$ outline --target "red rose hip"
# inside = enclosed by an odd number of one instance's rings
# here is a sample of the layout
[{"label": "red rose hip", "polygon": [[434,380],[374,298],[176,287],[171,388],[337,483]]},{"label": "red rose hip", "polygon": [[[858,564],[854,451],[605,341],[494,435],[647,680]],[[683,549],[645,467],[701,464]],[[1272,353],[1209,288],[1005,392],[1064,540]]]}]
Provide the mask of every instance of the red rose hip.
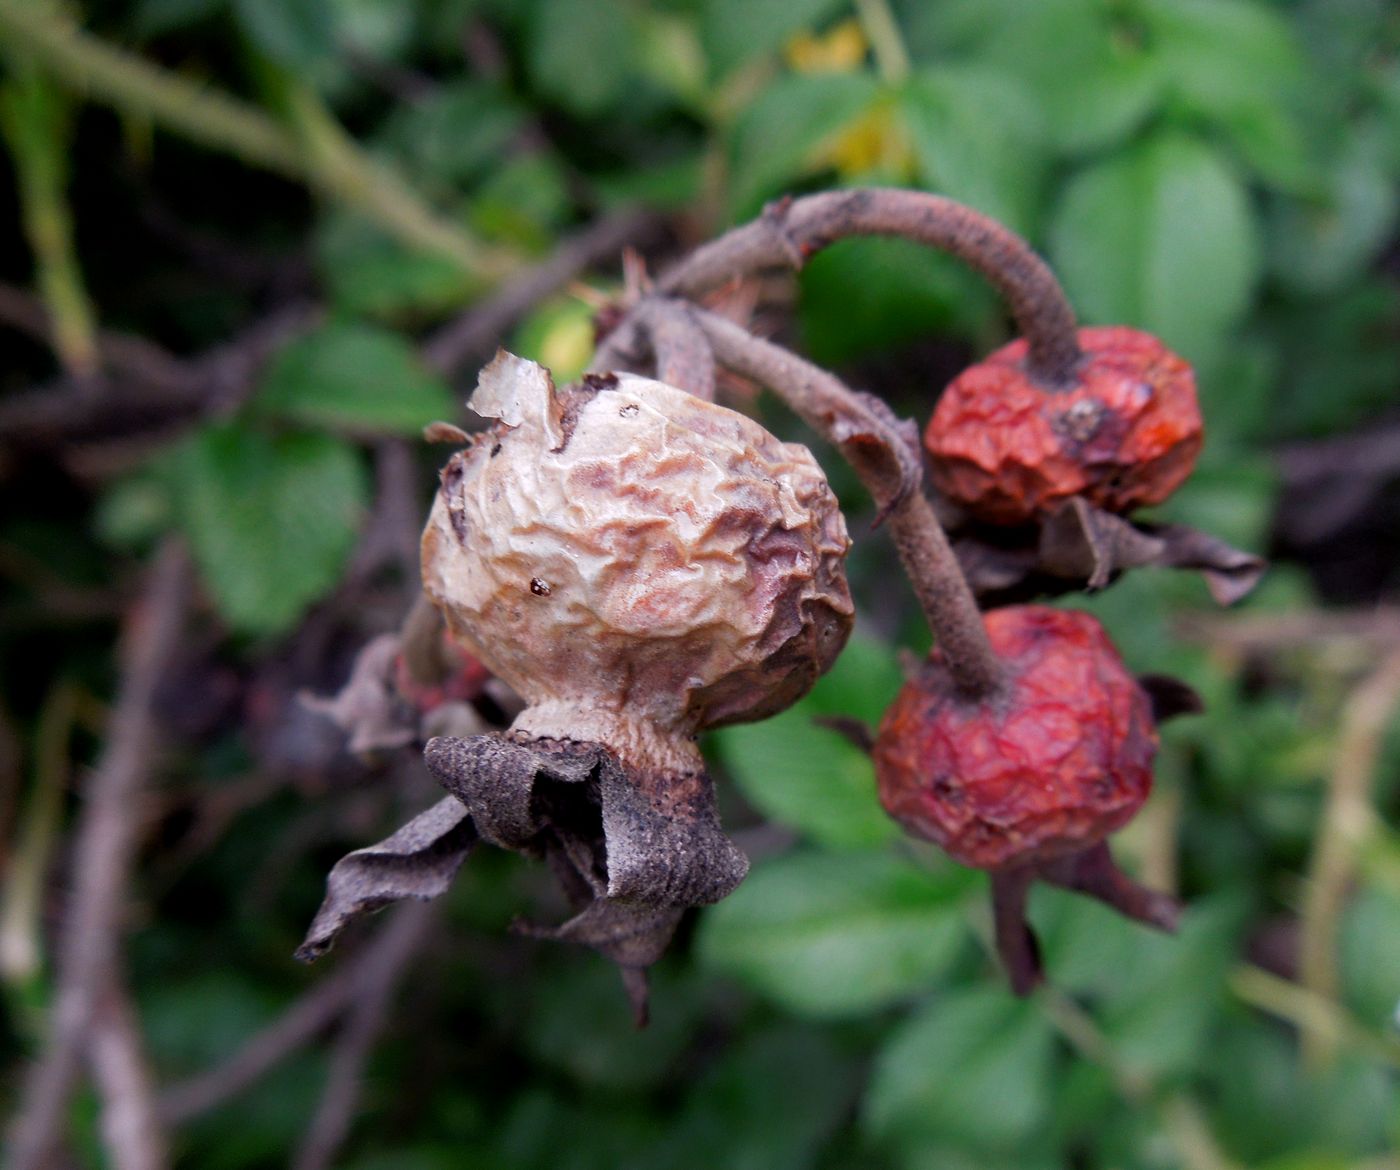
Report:
[{"label": "red rose hip", "polygon": [[1086,613],[1039,606],[1018,606],[995,610],[984,616],[989,639],[1007,674],[1000,691],[987,698],[972,698],[959,691],[943,655],[936,649],[896,698],[883,719],[873,749],[880,798],[885,809],[913,835],[935,842],[962,864],[992,871],[998,946],[1018,992],[1026,992],[1041,979],[1036,947],[1024,923],[1025,894],[1036,877],[1101,898],[1130,916],[1167,929],[1174,927],[1178,907],[1171,898],[1143,889],[1115,868],[1104,840],[1128,822],[1149,795],[1157,744],[1152,698],[1127,669],[1098,621]]},{"label": "red rose hip", "polygon": [[1080,329],[1076,335],[1084,356],[1069,387],[1046,387],[1027,371],[1027,342],[1016,340],[960,374],[940,398],[925,435],[935,486],[978,518],[997,524],[1023,524],[1076,495],[1109,512],[1121,513],[1165,500],[1190,474],[1202,444],[1202,423],[1191,366],[1151,335],[1125,326]]},{"label": "red rose hip", "polygon": [[874,749],[880,796],[886,810],[914,834],[935,841],[963,865],[991,869],[1017,862],[1050,859],[1101,840],[1129,820],[1150,792],[1157,740],[1148,697],[1126,668],[1097,620],[1084,612],[1021,605],[992,611],[985,617],[989,640],[1009,672],[1005,691],[988,702],[962,700],[938,650],[901,692],[884,717]]}]

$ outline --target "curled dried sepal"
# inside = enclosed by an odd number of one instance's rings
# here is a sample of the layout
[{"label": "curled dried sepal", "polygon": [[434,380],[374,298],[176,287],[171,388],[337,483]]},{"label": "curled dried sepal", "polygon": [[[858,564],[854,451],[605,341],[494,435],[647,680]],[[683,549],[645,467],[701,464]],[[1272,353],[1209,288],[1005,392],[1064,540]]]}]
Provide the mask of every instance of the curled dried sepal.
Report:
[{"label": "curled dried sepal", "polygon": [[355,754],[368,754],[378,750],[390,750],[414,742],[418,724],[417,715],[395,688],[396,666],[400,651],[400,638],[393,634],[385,634],[370,640],[357,655],[348,681],[335,695],[324,698],[304,691],[297,697],[307,708],[325,716],[349,736],[347,747]]},{"label": "curled dried sepal", "polygon": [[327,717],[348,736],[347,747],[352,753],[368,756],[428,740],[434,734],[471,734],[488,729],[487,721],[472,704],[484,692],[491,676],[479,662],[443,638],[440,626],[433,633],[439,643],[432,658],[440,668],[425,678],[409,663],[409,646],[398,634],[383,634],[369,641],[357,655],[347,682],[335,695],[325,698],[303,691],[298,698],[308,708]]},{"label": "curled dried sepal", "polygon": [[954,549],[972,590],[984,604],[1016,603],[1077,590],[1096,590],[1109,585],[1123,570],[1140,567],[1176,568],[1200,571],[1217,603],[1227,606],[1244,597],[1255,587],[1267,567],[1264,560],[1194,528],[1133,521],[1101,509],[1076,496],[1034,522],[1013,528],[978,523],[964,513],[949,516],[954,532]]},{"label": "curled dried sepal", "polygon": [[517,733],[459,738],[443,737],[430,741],[424,756],[433,775],[468,808],[483,838],[506,848],[541,856],[556,845],[596,897],[647,906],[681,908],[719,901],[735,888],[747,871],[747,859],[720,830],[710,777],[703,770],[682,775],[639,772],[626,766],[603,745],[566,740],[530,738]]},{"label": "curled dried sepal", "polygon": [[639,772],[625,767],[615,754],[600,744],[508,734],[433,739],[424,751],[429,770],[468,810],[483,839],[509,849],[548,860],[577,914],[559,927],[521,926],[529,934],[588,945],[618,964],[639,1021],[645,1019],[645,969],[662,955],[686,907],[716,902],[733,890],[747,872],[747,859],[720,830],[710,778],[703,771],[682,775]]},{"label": "curled dried sepal", "polygon": [[304,961],[313,961],[329,950],[337,936],[352,920],[405,898],[427,900],[443,894],[479,838],[466,808],[457,800],[448,796],[380,842],[351,853],[335,864],[327,878],[327,893],[295,957]]}]

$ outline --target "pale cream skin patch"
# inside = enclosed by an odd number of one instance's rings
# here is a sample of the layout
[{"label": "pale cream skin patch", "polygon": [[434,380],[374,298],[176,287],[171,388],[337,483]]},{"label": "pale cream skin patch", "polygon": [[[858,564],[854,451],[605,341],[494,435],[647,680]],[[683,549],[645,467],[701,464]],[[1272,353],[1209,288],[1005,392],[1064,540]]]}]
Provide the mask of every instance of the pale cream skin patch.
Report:
[{"label": "pale cream skin patch", "polygon": [[628,763],[669,772],[694,772],[702,766],[692,738],[700,728],[764,717],[791,705],[834,660],[849,633],[853,610],[843,571],[850,538],[823,471],[804,446],[780,442],[751,418],[659,382],[627,374],[594,378],[582,388],[556,392],[544,368],[504,352],[484,370],[470,406],[498,423],[449,462],[423,538],[423,585],[458,637],[529,704],[514,726],[535,736],[589,740],[607,745]]}]

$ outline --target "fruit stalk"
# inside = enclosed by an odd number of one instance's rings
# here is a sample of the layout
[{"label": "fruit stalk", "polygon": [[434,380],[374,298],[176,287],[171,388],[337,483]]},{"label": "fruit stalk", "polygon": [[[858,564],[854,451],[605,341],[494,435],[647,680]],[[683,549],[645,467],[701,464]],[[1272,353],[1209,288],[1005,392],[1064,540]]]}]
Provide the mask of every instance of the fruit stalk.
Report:
[{"label": "fruit stalk", "polygon": [[758,218],[703,246],[655,280],[656,292],[695,300],[705,292],[747,273],[784,266],[800,269],[811,255],[842,239],[857,236],[892,236],[905,238],[952,254],[983,275],[1001,293],[1029,347],[1027,367],[1034,378],[1049,389],[1071,385],[1082,354],[1075,334],[1075,314],[1052,271],[1021,237],[985,215],[945,197],[904,189],[858,188],[777,201]]},{"label": "fruit stalk", "polygon": [[903,427],[880,401],[854,392],[832,374],[714,314],[699,310],[693,316],[708,338],[719,364],[770,387],[801,417],[841,449],[874,496],[890,526],[896,548],[929,625],[945,654],[959,689],[969,698],[984,699],[999,691],[1004,673],[989,642],[979,609],[946,536],[920,486],[920,466],[915,455],[913,465]]}]

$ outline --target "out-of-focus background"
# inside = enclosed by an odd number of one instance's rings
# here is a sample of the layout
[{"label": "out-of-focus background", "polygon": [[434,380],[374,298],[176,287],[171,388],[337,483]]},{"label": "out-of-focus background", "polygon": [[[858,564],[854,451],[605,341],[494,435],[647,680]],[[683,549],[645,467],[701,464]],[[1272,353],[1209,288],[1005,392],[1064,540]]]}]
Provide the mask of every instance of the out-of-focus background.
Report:
[{"label": "out-of-focus background", "polygon": [[[1381,0],[114,0],[0,3],[0,816],[3,1099],[12,1123],[61,1135],[52,1166],[447,1170],[1159,1167],[1393,1168],[1400,1129],[1400,722],[1400,9]],[[417,438],[426,421],[459,420],[475,370],[500,342],[571,377],[589,358],[594,310],[620,287],[624,246],[656,268],[783,194],[856,183],[914,185],[966,201],[1020,230],[1052,261],[1084,322],[1142,325],[1197,363],[1209,438],[1199,472],[1160,514],[1205,528],[1274,562],[1254,597],[1222,613],[1194,575],[1141,570],[1091,601],[1136,670],[1179,674],[1204,694],[1210,710],[1166,728],[1154,799],[1116,847],[1130,869],[1191,903],[1181,935],[1163,939],[1053,890],[1033,896],[1051,989],[1014,1000],[988,954],[984,880],[903,839],[877,808],[869,762],[813,715],[877,717],[900,683],[895,647],[920,644],[915,610],[855,481],[819,447],[850,516],[861,629],[835,670],[795,711],[709,740],[727,824],[755,864],[736,895],[690,920],[656,976],[652,1027],[635,1033],[616,974],[600,957],[509,933],[513,918],[558,921],[566,912],[541,865],[483,849],[440,903],[380,917],[311,969],[290,960],[336,857],[384,835],[439,796],[411,746],[361,760],[297,694],[334,692],[368,639],[397,626],[415,593],[415,540],[443,453]],[[1003,310],[977,278],[911,245],[864,242],[833,247],[800,275],[725,289],[725,306],[922,421],[946,380],[1009,336]],[[721,392],[796,440],[810,437],[769,400],[731,382]],[[73,1002],[91,1008],[77,1036],[51,1040]]]}]

